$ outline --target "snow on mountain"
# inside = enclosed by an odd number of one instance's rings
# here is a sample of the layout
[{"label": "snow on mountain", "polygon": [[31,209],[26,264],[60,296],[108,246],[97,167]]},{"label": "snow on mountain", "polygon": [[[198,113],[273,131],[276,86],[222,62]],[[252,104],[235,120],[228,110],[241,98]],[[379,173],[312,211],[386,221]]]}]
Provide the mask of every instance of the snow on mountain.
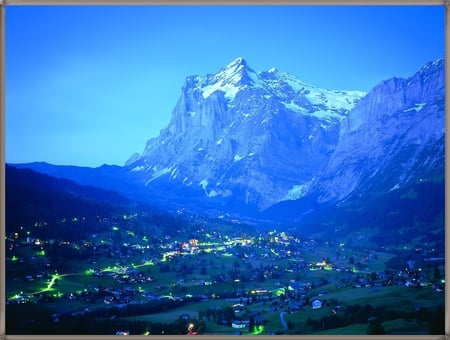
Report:
[{"label": "snow on mountain", "polygon": [[[359,91],[338,91],[321,89],[303,82],[293,75],[274,70],[255,72],[243,58],[237,58],[216,73],[201,77],[197,75],[187,77],[180,97],[172,113],[171,121],[158,137],[148,141],[143,153],[139,157],[133,156],[126,165],[135,172],[141,171],[142,181],[148,185],[157,180],[180,181],[186,185],[192,183],[201,183],[200,187],[207,197],[232,197],[263,208],[283,199],[294,186],[310,180],[311,176],[326,165],[337,142],[339,123],[365,94]],[[177,167],[177,177],[169,176],[170,170]]]},{"label": "snow on mountain", "polygon": [[330,90],[315,87],[290,74],[273,69],[255,72],[243,58],[238,58],[214,74],[187,76],[169,123],[157,137],[148,140],[141,154],[134,153],[123,167],[105,166],[95,169],[53,166],[43,164],[25,165],[38,171],[74,180],[82,184],[117,190],[134,199],[146,199],[164,209],[175,211],[182,206],[198,212],[212,212],[216,215],[239,214],[254,217],[263,210],[262,218],[273,218],[278,221],[280,214],[285,214],[287,219],[297,220],[307,215],[322,202],[338,204],[344,201],[355,202],[376,194],[376,199],[384,199],[386,193],[402,193],[413,184],[433,182],[436,187],[444,184],[445,170],[445,60],[441,59],[428,63],[408,79],[394,78],[382,81],[369,92]]},{"label": "snow on mountain", "polygon": [[[267,99],[275,97],[287,108],[298,113],[315,115],[322,118],[326,116],[327,114],[335,118],[343,118],[348,111],[353,108],[357,101],[366,94],[361,91],[337,91],[322,89],[306,83],[300,80],[296,77],[288,73],[281,73],[274,68],[264,72],[256,72],[248,66],[244,58],[239,57],[215,74],[209,75],[202,78],[195,75],[196,89],[201,92],[204,99],[208,98],[211,94],[220,90],[228,101],[233,101],[239,91],[249,87],[260,90],[266,94],[262,95]],[[308,108],[302,106],[306,103],[310,104]]]},{"label": "snow on mountain", "polygon": [[[408,79],[393,78],[382,82],[366,95],[364,92],[323,89],[304,82],[293,75],[273,69],[255,72],[243,58],[238,58],[214,74],[188,76],[182,88],[180,97],[173,110],[170,122],[158,137],[149,140],[142,154],[132,156],[126,165],[150,189],[157,185],[169,185],[175,188],[190,188],[189,200],[194,205],[197,199],[223,203],[221,199],[255,207],[260,210],[284,200],[295,200],[308,195],[318,195],[320,201],[343,199],[363,186],[373,188],[375,180],[382,181],[389,190],[430,169],[438,169],[441,165],[444,133],[443,60],[427,64],[415,75]],[[186,193],[180,189],[178,195],[184,200]]]},{"label": "snow on mountain", "polygon": [[242,58],[237,58],[216,74],[207,76],[203,78],[199,78],[199,88],[204,99],[208,98],[214,91],[222,91],[228,100],[233,100],[235,97],[237,92],[246,86],[250,85],[254,85],[258,86],[258,76],[252,69],[248,67],[246,61]]}]

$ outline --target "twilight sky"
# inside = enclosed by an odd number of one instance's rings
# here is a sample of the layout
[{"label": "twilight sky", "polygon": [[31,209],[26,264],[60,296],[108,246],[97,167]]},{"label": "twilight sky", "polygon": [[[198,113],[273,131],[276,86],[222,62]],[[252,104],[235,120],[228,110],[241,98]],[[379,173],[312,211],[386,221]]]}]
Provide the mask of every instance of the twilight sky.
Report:
[{"label": "twilight sky", "polygon": [[237,57],[244,57],[255,72],[273,68],[296,75],[305,82],[327,89],[368,91],[382,80],[395,76],[410,77],[426,63],[444,56],[445,12],[444,6],[167,6],[21,6],[7,5],[6,11],[6,163],[41,161],[62,165],[99,166],[103,164],[123,165],[133,152],[142,152],[148,139],[156,136],[168,123],[186,77],[195,74],[202,76],[216,72]]}]

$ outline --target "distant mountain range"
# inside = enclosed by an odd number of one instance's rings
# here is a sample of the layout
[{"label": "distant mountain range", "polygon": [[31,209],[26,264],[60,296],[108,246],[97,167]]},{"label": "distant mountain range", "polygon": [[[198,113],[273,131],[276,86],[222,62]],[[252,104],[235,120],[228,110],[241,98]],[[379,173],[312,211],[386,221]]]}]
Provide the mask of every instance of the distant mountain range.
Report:
[{"label": "distant mountain range", "polygon": [[167,210],[183,208],[215,216],[233,216],[297,222],[320,206],[342,206],[347,201],[380,199],[398,190],[405,190],[416,184],[431,182],[444,187],[445,149],[445,85],[444,58],[428,63],[408,79],[394,78],[382,81],[368,93],[357,91],[325,90],[303,82],[293,75],[273,69],[261,72],[254,71],[243,58],[238,58],[214,74],[187,77],[169,123],[159,136],[148,141],[142,153],[134,153],[123,167],[107,165],[97,168],[61,167],[43,163],[15,164],[16,167],[26,167],[58,177],[67,178],[80,183],[117,191],[131,199],[148,201]]},{"label": "distant mountain range", "polygon": [[[112,191],[103,190],[92,187],[79,185],[67,179],[57,178],[28,169],[20,169],[7,165],[5,170],[6,180],[6,234],[15,231],[21,226],[31,226],[43,223],[50,226],[50,231],[43,228],[37,228],[34,236],[46,232],[46,236],[63,234],[71,239],[84,236],[80,228],[80,223],[75,227],[79,229],[71,230],[72,235],[67,234],[68,225],[60,226],[63,219],[84,218],[90,221],[96,220],[100,217],[116,214],[121,215],[128,211],[132,201]],[[96,224],[90,222],[90,230]]]}]

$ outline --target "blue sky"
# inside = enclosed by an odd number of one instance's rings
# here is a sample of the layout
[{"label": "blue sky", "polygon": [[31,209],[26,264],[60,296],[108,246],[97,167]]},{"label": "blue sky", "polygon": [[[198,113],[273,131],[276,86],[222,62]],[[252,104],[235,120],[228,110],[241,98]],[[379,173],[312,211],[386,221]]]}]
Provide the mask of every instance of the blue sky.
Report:
[{"label": "blue sky", "polygon": [[237,57],[244,57],[254,70],[261,71],[275,67],[281,71],[292,73],[304,81],[323,88],[368,91],[380,81],[394,76],[409,77],[427,62],[444,56],[444,6],[140,6],[20,6],[8,5],[6,11],[6,163],[41,161],[62,165],[99,166],[103,164],[123,165],[133,152],[142,152],[148,139],[156,136],[167,125],[187,75],[214,73]]}]

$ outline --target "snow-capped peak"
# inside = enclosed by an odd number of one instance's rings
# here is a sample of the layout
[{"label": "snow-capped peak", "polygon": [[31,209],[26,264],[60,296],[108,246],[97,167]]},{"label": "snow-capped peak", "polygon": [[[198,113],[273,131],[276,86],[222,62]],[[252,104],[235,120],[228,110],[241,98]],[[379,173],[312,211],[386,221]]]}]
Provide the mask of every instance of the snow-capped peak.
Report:
[{"label": "snow-capped peak", "polygon": [[247,66],[247,63],[244,58],[240,57],[234,60],[225,67],[220,70],[217,74],[209,75],[202,79],[201,84],[202,95],[205,99],[211,95],[214,92],[219,90],[223,92],[228,100],[233,100],[237,92],[243,87],[247,85],[251,85],[256,74],[252,69]]},{"label": "snow-capped peak", "polygon": [[366,93],[358,91],[333,91],[319,88],[302,81],[292,74],[281,72],[274,68],[272,68],[267,71],[256,72],[250,68],[244,58],[238,57],[222,69],[217,73],[201,78],[198,87],[205,99],[215,92],[220,91],[224,93],[224,97],[229,101],[233,101],[236,95],[241,89],[249,87],[261,90],[268,96],[275,96],[289,109],[302,114],[308,114],[315,115],[321,118],[327,117],[340,119],[353,108],[356,103]]},{"label": "snow-capped peak", "polygon": [[241,57],[238,57],[226,66],[225,69],[239,69],[242,67],[248,66],[247,65],[247,63],[245,59]]},{"label": "snow-capped peak", "polygon": [[359,91],[351,91],[331,90],[320,88],[305,82],[290,73],[281,72],[273,68],[265,72],[260,72],[259,75],[264,82],[262,86],[265,90],[273,96],[277,97],[286,108],[304,115],[308,115],[315,116],[322,119],[342,119],[356,104],[365,94],[365,92]]},{"label": "snow-capped peak", "polygon": [[445,57],[441,58],[439,58],[433,61],[429,62],[422,67],[419,71],[420,72],[426,71],[427,70],[433,67],[439,67],[440,65],[445,63]]}]

